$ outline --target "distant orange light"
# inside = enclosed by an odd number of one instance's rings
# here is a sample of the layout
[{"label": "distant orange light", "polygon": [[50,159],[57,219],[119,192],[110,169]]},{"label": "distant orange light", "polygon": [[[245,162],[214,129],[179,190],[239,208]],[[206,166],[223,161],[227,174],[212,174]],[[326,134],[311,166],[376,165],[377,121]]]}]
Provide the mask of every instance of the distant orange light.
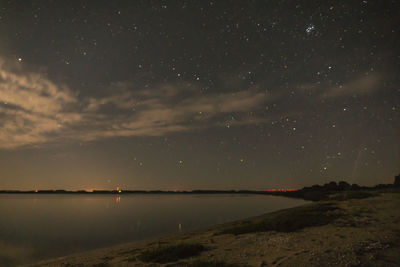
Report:
[{"label": "distant orange light", "polygon": [[289,189],[284,188],[281,188],[277,189],[269,189],[265,191],[270,192],[277,192],[275,191],[281,192],[296,191],[298,190],[296,189],[291,189],[287,188]]},{"label": "distant orange light", "polygon": [[36,189],[35,192],[36,193],[39,191]]}]

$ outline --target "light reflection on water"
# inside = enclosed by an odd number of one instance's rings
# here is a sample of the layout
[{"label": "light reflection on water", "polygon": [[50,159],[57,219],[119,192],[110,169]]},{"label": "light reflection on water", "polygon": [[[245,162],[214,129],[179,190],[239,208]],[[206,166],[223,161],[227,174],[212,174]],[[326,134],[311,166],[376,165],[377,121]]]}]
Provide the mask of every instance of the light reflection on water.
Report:
[{"label": "light reflection on water", "polygon": [[116,196],[115,197],[115,203],[118,204],[119,204],[121,199],[119,195],[118,195]]},{"label": "light reflection on water", "polygon": [[257,215],[306,203],[302,200],[258,195],[110,195],[33,195],[0,195],[0,266],[13,265],[23,263],[29,263],[42,259],[56,257],[72,253],[96,248],[105,247],[121,243],[169,234]]}]

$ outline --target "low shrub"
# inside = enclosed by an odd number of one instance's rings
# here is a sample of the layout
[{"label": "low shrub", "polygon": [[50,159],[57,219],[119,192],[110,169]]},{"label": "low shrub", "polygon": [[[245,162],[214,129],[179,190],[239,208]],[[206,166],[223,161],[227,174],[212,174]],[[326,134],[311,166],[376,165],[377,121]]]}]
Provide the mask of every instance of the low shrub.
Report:
[{"label": "low shrub", "polygon": [[174,245],[163,246],[147,250],[141,253],[138,257],[141,261],[147,262],[151,262],[164,263],[178,261],[176,260],[192,257],[198,255],[207,249],[201,244],[178,244]]},{"label": "low shrub", "polygon": [[331,222],[340,216],[338,208],[330,204],[314,204],[316,205],[311,205],[282,210],[265,215],[263,218],[255,220],[252,222],[246,223],[228,228],[221,231],[220,234],[233,234],[235,235],[256,232],[276,231],[279,232],[293,232],[308,227],[325,225]]}]

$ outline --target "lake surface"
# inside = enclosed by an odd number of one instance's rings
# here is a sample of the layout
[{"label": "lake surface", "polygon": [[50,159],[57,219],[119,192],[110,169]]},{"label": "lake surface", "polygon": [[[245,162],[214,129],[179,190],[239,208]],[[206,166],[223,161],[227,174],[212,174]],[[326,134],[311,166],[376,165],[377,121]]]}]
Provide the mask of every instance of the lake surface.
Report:
[{"label": "lake surface", "polygon": [[153,195],[143,194],[121,195],[38,195],[34,194],[24,195],[7,194],[0,196],[0,266],[28,263],[32,263],[39,260],[61,256],[92,249],[106,247],[122,243],[165,235],[240,219],[302,204],[307,202],[302,200],[261,195],[231,195],[227,194],[197,195]]}]

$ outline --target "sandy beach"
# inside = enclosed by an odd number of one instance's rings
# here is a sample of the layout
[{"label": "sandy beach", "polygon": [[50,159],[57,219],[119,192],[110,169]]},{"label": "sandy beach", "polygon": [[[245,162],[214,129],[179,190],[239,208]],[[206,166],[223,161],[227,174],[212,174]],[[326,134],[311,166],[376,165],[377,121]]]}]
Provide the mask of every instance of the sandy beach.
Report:
[{"label": "sandy beach", "polygon": [[[96,250],[41,262],[31,266],[398,266],[400,258],[400,214],[398,210],[400,203],[400,194],[388,193],[381,193],[371,197],[360,199],[351,199],[342,201],[334,200],[313,203],[290,209],[195,231],[139,242],[124,244],[110,248]],[[301,214],[304,210],[307,214],[305,223],[301,223]],[[263,231],[262,227],[272,227],[276,230]],[[287,220],[275,225],[271,222],[275,220]],[[200,247],[199,251],[190,251],[191,247]],[[174,250],[181,250],[176,256],[168,257],[174,254]],[[318,221],[308,220],[313,216],[317,216]],[[318,213],[322,206],[324,213]],[[163,258],[163,253],[170,255]],[[294,216],[300,214],[299,219]],[[294,217],[290,218],[293,213]]]}]

